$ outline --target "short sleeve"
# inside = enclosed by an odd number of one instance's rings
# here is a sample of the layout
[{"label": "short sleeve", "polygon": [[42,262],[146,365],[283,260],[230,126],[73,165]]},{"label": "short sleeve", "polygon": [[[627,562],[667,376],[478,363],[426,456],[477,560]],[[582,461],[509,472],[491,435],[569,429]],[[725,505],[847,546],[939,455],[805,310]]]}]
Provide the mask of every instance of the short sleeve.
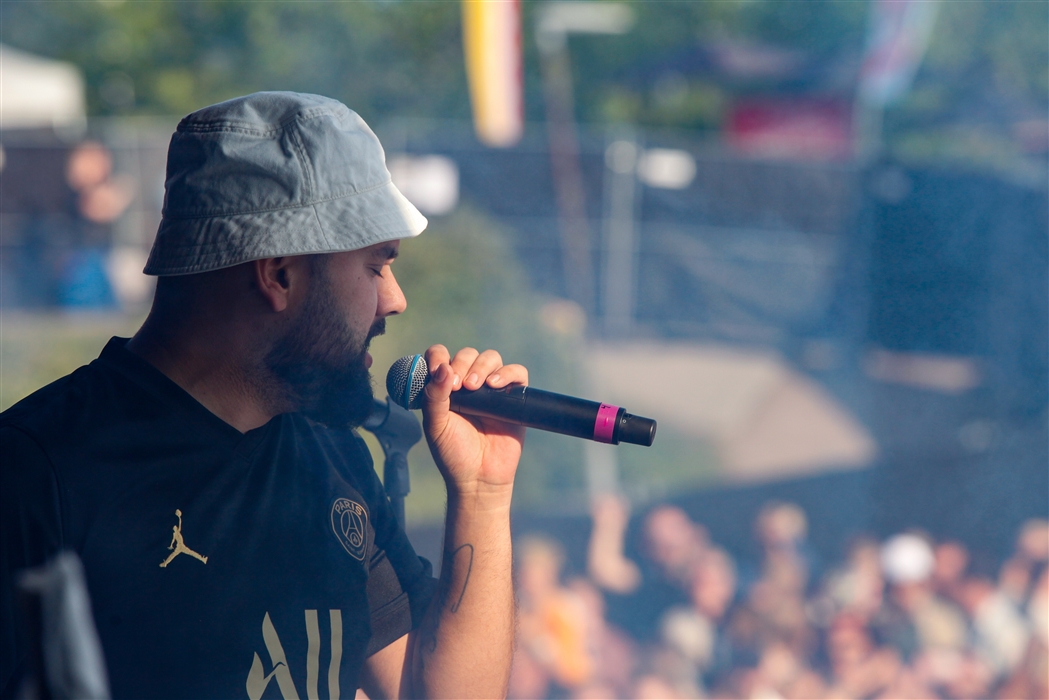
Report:
[{"label": "short sleeve", "polygon": [[373,469],[370,454],[363,440],[356,437],[354,449],[359,452],[359,462],[366,466],[354,479],[357,487],[368,502],[374,534],[371,547],[368,553],[368,577],[367,590],[372,636],[366,653],[370,656],[414,629],[420,624],[436,589],[431,563],[417,555],[406,534],[398,523],[382,485]]},{"label": "short sleeve", "polygon": [[21,570],[41,565],[62,549],[63,543],[59,490],[53,467],[45,452],[33,438],[18,428],[3,425],[0,429],[0,697],[9,698],[14,696],[26,653],[15,587],[15,577]]},{"label": "short sleeve", "polygon": [[393,522],[395,531],[388,533],[388,537],[382,539],[376,527],[376,545],[370,558],[367,591],[370,612],[372,635],[366,655],[373,654],[417,627],[426,611],[436,588],[430,562],[416,555],[405,534],[390,513],[390,518]]}]

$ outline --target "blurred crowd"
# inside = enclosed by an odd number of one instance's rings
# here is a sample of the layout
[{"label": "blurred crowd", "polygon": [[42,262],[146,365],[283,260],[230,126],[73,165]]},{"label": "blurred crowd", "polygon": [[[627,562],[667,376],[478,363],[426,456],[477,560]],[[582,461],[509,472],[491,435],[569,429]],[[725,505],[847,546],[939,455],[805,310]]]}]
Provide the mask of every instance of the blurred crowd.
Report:
[{"label": "blurred crowd", "polygon": [[0,303],[6,307],[36,310],[55,308],[105,310],[147,301],[152,287],[141,273],[145,260],[145,250],[116,240],[115,224],[133,203],[140,186],[129,176],[116,173],[113,152],[100,142],[87,140],[73,145],[25,143],[0,145],[0,219],[4,235],[0,247]]},{"label": "blurred crowd", "polygon": [[642,518],[637,560],[626,555],[629,507],[622,499],[607,497],[594,502],[585,576],[565,577],[565,552],[555,540],[531,535],[517,541],[519,628],[510,692],[512,698],[660,698],[773,698],[813,700],[819,698],[1048,698],[1047,663],[1049,644],[1049,521],[1031,520],[1019,530],[1014,550],[1003,563],[982,559],[958,541],[938,541],[919,531],[900,533],[882,542],[867,537],[854,540],[842,562],[822,562],[808,542],[806,513],[791,503],[769,503],[758,514],[753,528],[761,554],[757,562],[737,561],[679,507],[659,505]]}]

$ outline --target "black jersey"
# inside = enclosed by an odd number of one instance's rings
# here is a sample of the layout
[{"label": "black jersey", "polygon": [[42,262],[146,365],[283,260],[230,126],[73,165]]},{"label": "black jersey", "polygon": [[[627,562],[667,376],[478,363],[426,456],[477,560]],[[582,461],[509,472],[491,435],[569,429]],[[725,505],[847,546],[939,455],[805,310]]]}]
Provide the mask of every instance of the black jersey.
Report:
[{"label": "black jersey", "polygon": [[60,550],[74,550],[81,558],[115,698],[353,698],[363,659],[414,628],[428,604],[434,587],[429,564],[417,556],[394,518],[363,441],[353,432],[330,430],[296,414],[283,414],[244,435],[214,415],[155,368],[124,348],[126,339],[113,338],[97,360],[41,390],[0,415],[0,526],[0,585],[2,589],[2,695],[13,696],[26,652],[16,632],[12,578],[18,570],[43,563]]}]

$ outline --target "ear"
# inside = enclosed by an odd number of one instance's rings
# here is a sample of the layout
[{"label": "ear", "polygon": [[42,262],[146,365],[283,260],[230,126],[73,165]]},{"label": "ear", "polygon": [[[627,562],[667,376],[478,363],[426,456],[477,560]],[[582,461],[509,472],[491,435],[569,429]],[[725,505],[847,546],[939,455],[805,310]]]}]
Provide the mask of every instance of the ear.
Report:
[{"label": "ear", "polygon": [[293,289],[301,284],[299,266],[295,264],[295,257],[286,256],[274,258],[267,258],[251,262],[253,269],[256,286],[267,306],[274,312],[282,312],[290,306]]}]

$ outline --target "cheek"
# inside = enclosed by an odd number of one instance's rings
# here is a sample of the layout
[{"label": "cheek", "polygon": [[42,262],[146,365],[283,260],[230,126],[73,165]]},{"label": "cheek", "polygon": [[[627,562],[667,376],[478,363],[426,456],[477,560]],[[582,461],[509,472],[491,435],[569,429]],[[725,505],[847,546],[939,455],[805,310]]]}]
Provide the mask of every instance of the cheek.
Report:
[{"label": "cheek", "polygon": [[344,284],[335,286],[333,292],[339,297],[334,301],[341,310],[344,317],[354,329],[358,330],[362,328],[367,332],[374,320],[378,303],[378,288],[374,281],[374,277],[369,274],[360,274],[349,280]]}]

